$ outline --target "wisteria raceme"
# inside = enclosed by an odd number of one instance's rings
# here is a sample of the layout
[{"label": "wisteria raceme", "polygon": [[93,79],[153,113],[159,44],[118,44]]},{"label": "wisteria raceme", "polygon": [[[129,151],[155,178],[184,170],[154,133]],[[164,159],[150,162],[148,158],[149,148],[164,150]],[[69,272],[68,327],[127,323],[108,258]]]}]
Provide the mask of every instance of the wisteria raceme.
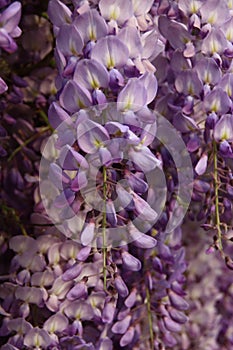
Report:
[{"label": "wisteria raceme", "polygon": [[127,349],[140,350],[183,349],[232,350],[232,219],[233,179],[232,52],[232,1],[140,0],[83,0],[20,1],[0,1],[0,44],[1,48],[0,109],[1,202],[0,265],[0,345],[2,349],[81,349],[102,350]]}]

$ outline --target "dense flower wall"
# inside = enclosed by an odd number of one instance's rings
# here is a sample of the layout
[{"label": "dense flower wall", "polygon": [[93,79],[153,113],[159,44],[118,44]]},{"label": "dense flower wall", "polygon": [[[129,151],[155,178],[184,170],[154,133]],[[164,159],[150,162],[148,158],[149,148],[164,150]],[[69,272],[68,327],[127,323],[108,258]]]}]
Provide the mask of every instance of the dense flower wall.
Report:
[{"label": "dense flower wall", "polygon": [[25,349],[72,350],[164,350],[231,350],[233,346],[233,247],[232,209],[233,191],[233,62],[233,2],[212,0],[99,0],[80,0],[20,1],[0,0],[0,282],[0,345],[3,350]]}]

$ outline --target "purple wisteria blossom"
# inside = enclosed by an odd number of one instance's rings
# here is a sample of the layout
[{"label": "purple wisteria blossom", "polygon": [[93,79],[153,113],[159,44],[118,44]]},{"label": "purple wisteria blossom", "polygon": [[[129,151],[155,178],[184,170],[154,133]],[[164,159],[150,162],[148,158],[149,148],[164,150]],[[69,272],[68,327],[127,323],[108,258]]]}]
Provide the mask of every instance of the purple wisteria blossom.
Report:
[{"label": "purple wisteria blossom", "polygon": [[233,2],[212,0],[144,0],[50,0],[46,2],[0,0],[0,45],[1,49],[0,108],[0,222],[0,347],[4,350],[26,349],[139,350],[178,350],[182,349],[231,350],[233,322],[232,314],[233,226],[232,214],[233,186],[233,73],[233,35],[232,24]]}]

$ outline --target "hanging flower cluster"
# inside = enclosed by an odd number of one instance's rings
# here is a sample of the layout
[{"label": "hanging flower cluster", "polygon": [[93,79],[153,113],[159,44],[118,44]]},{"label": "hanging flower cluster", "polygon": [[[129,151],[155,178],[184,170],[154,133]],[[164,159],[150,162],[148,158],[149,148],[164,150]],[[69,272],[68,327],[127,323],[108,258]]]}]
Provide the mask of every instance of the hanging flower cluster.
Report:
[{"label": "hanging flower cluster", "polygon": [[[22,38],[18,46],[20,54],[9,65],[17,74],[6,74],[9,91],[4,80],[0,81],[1,102],[0,151],[1,158],[7,157],[7,163],[1,166],[1,185],[0,200],[3,223],[0,234],[0,249],[6,264],[1,266],[0,305],[0,344],[3,350],[27,349],[138,350],[192,349],[231,350],[233,342],[232,296],[233,264],[232,236],[233,162],[233,127],[232,104],[233,95],[232,60],[233,56],[232,1],[203,0],[144,0],[65,0],[48,0],[48,9],[37,2],[23,1]],[[21,3],[0,0],[0,47],[7,53],[13,53],[17,47],[15,39],[22,33],[18,26],[21,15]],[[7,233],[6,216],[14,223],[11,234]],[[53,60],[49,19],[55,47]]]},{"label": "hanging flower cluster", "polygon": [[183,135],[184,140],[191,155],[195,173],[193,199],[189,215],[190,219],[200,221],[204,229],[213,231],[214,241],[211,247],[218,250],[229,266],[231,258],[225,254],[223,240],[229,240],[225,234],[232,226],[232,195],[231,191],[232,185],[232,134],[233,128],[232,105],[232,37],[231,31],[232,15],[232,3],[227,1],[220,2],[214,1],[208,1],[204,3],[200,1],[179,1],[178,3],[164,8],[158,22],[160,32],[166,39],[166,50],[156,58],[154,63],[158,70],[159,83],[168,82],[166,90],[160,90],[160,95],[156,103],[156,108],[162,113],[166,115]]},{"label": "hanging flower cluster", "polygon": [[[0,13],[0,21],[1,25],[0,32],[0,48],[4,50],[9,53],[12,53],[16,51],[17,47],[17,43],[13,40],[21,35],[21,30],[18,26],[21,16],[21,3],[16,1],[10,5]],[[4,93],[8,88],[7,85],[4,80],[0,77],[0,94]],[[4,2],[3,4],[0,4],[0,8],[4,7],[5,6]]]}]

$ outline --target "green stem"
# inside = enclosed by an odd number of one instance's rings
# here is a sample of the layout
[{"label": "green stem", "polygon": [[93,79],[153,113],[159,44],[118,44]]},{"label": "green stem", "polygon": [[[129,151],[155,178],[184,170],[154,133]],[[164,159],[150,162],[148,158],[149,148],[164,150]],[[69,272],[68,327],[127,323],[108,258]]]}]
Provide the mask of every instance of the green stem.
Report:
[{"label": "green stem", "polygon": [[55,130],[50,126],[50,125],[47,114],[41,109],[39,111],[38,109],[38,114],[39,114],[46,124],[47,125],[50,127],[51,131]]},{"label": "green stem", "polygon": [[146,299],[147,311],[148,317],[149,331],[150,335],[151,349],[155,348],[154,347],[154,340],[153,323],[151,308],[150,293],[148,286],[147,288],[146,286]]},{"label": "green stem", "polygon": [[22,143],[21,145],[14,150],[8,159],[8,163],[9,162],[16,156],[16,154],[22,150],[22,148],[29,144],[29,143],[33,141],[42,134],[46,131],[50,130],[52,128],[49,126],[48,126],[41,128],[41,130],[36,134],[35,134]]},{"label": "green stem", "polygon": [[106,291],[107,287],[107,255],[106,236],[106,230],[107,222],[106,209],[107,191],[107,170],[105,166],[103,168],[103,196],[104,200],[103,217],[102,229],[103,243],[102,251],[103,253],[103,270],[104,288]]},{"label": "green stem", "polygon": [[219,210],[219,192],[218,194],[219,188],[218,169],[217,147],[217,145],[215,141],[213,141],[214,151],[214,177],[215,197],[215,217],[217,233],[217,245],[220,252],[223,257],[224,257],[222,242],[221,225]]},{"label": "green stem", "polygon": [[147,310],[148,320],[150,335],[151,349],[155,348],[154,347],[154,338],[153,325],[153,321],[151,309],[150,296],[150,292],[148,287],[146,287],[146,302]]}]

